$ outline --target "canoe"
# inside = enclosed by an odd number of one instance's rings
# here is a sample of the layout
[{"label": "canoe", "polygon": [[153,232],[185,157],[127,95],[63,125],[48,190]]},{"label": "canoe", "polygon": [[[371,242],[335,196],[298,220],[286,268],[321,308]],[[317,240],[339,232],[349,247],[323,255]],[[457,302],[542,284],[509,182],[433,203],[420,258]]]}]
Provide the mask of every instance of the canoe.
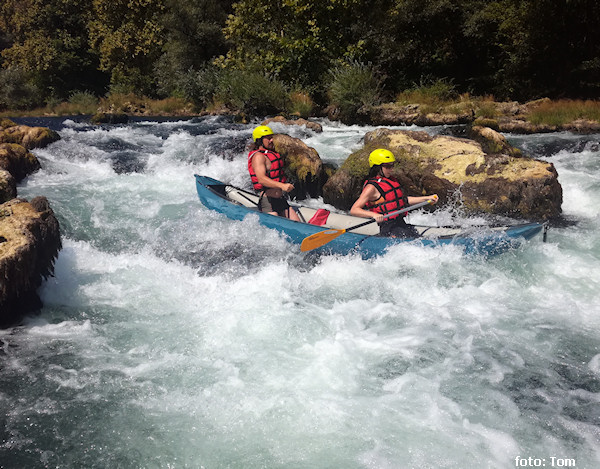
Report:
[{"label": "canoe", "polygon": [[[369,223],[356,229],[346,232],[311,252],[317,252],[338,254],[359,253],[364,259],[384,254],[389,248],[400,243],[417,242],[427,246],[458,245],[468,254],[496,255],[518,247],[525,241],[531,239],[545,228],[545,224],[535,223],[526,223],[502,226],[454,227],[441,227],[414,225],[420,236],[413,238],[395,238],[380,236],[377,223]],[[343,230],[361,224],[367,219],[300,205],[292,204],[302,221],[300,222],[260,212],[257,207],[259,198],[254,192],[248,191],[206,176],[196,175],[196,187],[200,201],[208,208],[218,212],[233,220],[242,220],[250,214],[257,217],[261,225],[279,231],[292,243],[299,244],[308,237],[325,230]]]}]

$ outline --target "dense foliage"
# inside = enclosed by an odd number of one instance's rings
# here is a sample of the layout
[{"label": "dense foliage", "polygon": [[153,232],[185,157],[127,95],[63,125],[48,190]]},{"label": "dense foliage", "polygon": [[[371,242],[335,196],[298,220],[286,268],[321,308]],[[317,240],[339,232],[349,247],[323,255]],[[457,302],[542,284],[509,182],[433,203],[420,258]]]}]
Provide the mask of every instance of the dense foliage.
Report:
[{"label": "dense foliage", "polygon": [[181,97],[203,107],[222,104],[254,113],[290,104],[284,94],[310,96],[321,105],[333,103],[348,110],[385,99],[392,100],[404,90],[434,83],[452,83],[456,91],[505,99],[527,100],[541,97],[598,98],[600,82],[600,28],[595,24],[600,16],[600,4],[595,0],[319,0],[91,0],[3,0],[0,6],[0,108],[25,108],[67,98],[78,91],[101,96],[108,92],[133,93],[158,98]]}]

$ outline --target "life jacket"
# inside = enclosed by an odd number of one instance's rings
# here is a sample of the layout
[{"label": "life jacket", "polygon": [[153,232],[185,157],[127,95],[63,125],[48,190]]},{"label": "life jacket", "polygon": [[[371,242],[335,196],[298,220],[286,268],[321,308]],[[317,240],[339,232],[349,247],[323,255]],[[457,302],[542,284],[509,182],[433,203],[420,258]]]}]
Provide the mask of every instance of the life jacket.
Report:
[{"label": "life jacket", "polygon": [[267,172],[267,176],[275,181],[284,183],[287,182],[283,169],[283,158],[278,153],[267,150],[255,150],[248,153],[248,168],[253,186],[256,191],[261,191],[265,189],[262,184],[259,183],[253,167],[252,166],[252,158],[256,152],[262,153],[270,160],[270,168]]},{"label": "life jacket", "polygon": [[[408,202],[406,196],[404,195],[399,183],[395,178],[376,177],[365,180],[363,188],[370,184],[374,185],[381,195],[381,196],[378,200],[366,203],[366,208],[374,212],[385,215],[391,212],[396,211],[408,206]],[[401,216],[405,216],[408,214],[407,213],[393,215],[385,220],[390,220]]]}]

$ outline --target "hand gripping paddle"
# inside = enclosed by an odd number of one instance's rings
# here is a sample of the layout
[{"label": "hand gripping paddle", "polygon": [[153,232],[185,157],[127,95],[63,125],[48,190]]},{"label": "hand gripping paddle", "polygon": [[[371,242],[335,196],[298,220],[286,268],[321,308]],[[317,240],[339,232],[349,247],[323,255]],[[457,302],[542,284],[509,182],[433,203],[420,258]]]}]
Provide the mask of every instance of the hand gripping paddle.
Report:
[{"label": "hand gripping paddle", "polygon": [[[301,251],[304,252],[313,250],[326,244],[335,239],[344,233],[375,222],[375,219],[372,219],[345,229],[330,229],[316,233],[305,238],[303,240],[301,244]],[[421,207],[433,203],[434,199],[429,199],[426,201],[418,203],[397,211],[391,212],[385,215],[384,219],[395,215],[404,213]]]}]

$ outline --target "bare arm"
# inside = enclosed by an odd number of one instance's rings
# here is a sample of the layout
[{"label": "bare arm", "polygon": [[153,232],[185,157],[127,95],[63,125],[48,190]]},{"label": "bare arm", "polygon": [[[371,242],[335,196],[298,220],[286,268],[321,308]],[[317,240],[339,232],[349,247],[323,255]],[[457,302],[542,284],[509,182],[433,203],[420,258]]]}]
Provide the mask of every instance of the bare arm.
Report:
[{"label": "bare arm", "polygon": [[408,204],[411,205],[422,202],[431,200],[433,204],[437,203],[438,199],[438,198],[437,194],[431,194],[433,195],[420,196],[416,197],[410,196],[407,197]]},{"label": "bare arm", "polygon": [[374,218],[378,222],[384,221],[383,215],[366,209],[364,208],[367,203],[377,199],[379,197],[379,193],[376,188],[372,184],[368,184],[363,190],[361,194],[350,209],[350,214],[354,216],[358,216],[368,218]]}]

